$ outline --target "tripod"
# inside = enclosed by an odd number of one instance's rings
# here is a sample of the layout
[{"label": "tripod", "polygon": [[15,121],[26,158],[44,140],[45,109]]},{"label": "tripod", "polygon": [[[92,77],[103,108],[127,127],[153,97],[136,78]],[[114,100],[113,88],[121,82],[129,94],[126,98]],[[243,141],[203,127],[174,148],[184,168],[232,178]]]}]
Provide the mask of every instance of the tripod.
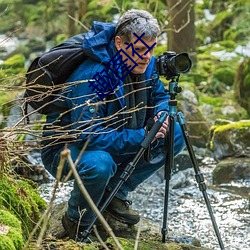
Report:
[{"label": "tripod", "polygon": [[[225,249],[220,235],[206,191],[206,187],[203,176],[199,169],[197,161],[190,142],[183,115],[179,112],[176,111],[177,101],[175,98],[177,94],[181,92],[181,89],[178,85],[178,77],[176,80],[172,79],[169,84],[169,92],[170,96],[169,105],[169,114],[166,112],[162,112],[159,118],[155,123],[148,134],[143,141],[140,149],[134,158],[126,167],[121,175],[118,183],[106,200],[99,209],[101,213],[105,210],[112,200],[124,182],[127,180],[134,170],[138,162],[153,140],[155,136],[161,127],[168,115],[169,117],[169,130],[168,135],[166,139],[168,152],[166,153],[165,172],[165,178],[166,182],[165,189],[164,214],[163,217],[162,238],[162,242],[165,243],[166,242],[167,226],[168,202],[169,190],[169,182],[171,178],[174,160],[174,128],[175,118],[177,117],[180,124],[181,128],[186,144],[190,157],[194,167],[196,180],[199,185],[199,188],[202,193],[206,203],[207,208],[209,212],[210,216],[221,250]],[[82,234],[83,241],[87,240],[88,236],[92,229],[97,219],[96,215],[90,224]]]},{"label": "tripod", "polygon": [[181,87],[178,86],[178,82],[179,76],[176,80],[172,79],[169,84],[169,92],[170,96],[169,105],[169,112],[168,116],[169,122],[169,131],[166,140],[167,149],[165,165],[165,192],[164,211],[162,231],[162,242],[165,243],[166,241],[166,235],[168,231],[167,226],[168,207],[169,189],[169,185],[171,177],[174,164],[174,125],[176,117],[180,125],[189,155],[194,168],[196,181],[197,181],[199,188],[203,195],[213,226],[218,242],[220,246],[221,250],[225,250],[220,234],[214,215],[212,209],[206,190],[206,186],[203,175],[200,170],[190,141],[189,134],[187,130],[183,114],[180,112],[177,113],[177,100],[175,99],[176,95],[182,91]]},{"label": "tripod", "polygon": [[[155,123],[150,131],[143,141],[142,141],[140,150],[138,152],[134,158],[126,167],[120,177],[120,179],[116,186],[110,194],[99,210],[101,213],[105,210],[116,194],[124,182],[127,180],[134,170],[138,162],[143,155],[155,137],[155,136],[161,127],[163,123],[167,117],[167,112],[162,112],[159,118]],[[84,232],[82,233],[83,241],[86,240],[94,225],[97,219],[96,215],[93,220]]]}]

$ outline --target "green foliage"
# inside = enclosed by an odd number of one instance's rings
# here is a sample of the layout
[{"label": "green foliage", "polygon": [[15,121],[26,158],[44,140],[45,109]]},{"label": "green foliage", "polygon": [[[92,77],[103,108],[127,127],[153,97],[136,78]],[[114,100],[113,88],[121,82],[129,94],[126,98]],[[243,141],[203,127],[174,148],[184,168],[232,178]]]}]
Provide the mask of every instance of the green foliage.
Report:
[{"label": "green foliage", "polygon": [[155,49],[154,50],[154,54],[156,57],[162,54],[167,51],[167,49],[166,45],[157,45]]},{"label": "green foliage", "polygon": [[245,58],[245,59],[241,64],[238,69],[237,74],[234,85],[235,87],[235,95],[241,106],[244,107],[247,111],[250,116],[250,104],[249,100],[250,88],[250,60],[249,58]]},{"label": "green foliage", "polygon": [[[225,1],[218,0],[214,1],[209,0],[205,0],[200,4],[196,4],[196,13],[199,21],[196,26],[197,38],[199,43],[204,43],[208,40],[205,38],[209,37],[212,42],[226,40],[230,40],[236,42],[238,46],[238,44],[245,45],[249,40],[250,34],[250,30],[247,23],[250,23],[250,17],[249,13],[250,9],[250,2],[245,0],[241,0],[237,1],[233,0]],[[203,13],[204,9],[205,9],[216,16],[213,20],[205,20]]]}]

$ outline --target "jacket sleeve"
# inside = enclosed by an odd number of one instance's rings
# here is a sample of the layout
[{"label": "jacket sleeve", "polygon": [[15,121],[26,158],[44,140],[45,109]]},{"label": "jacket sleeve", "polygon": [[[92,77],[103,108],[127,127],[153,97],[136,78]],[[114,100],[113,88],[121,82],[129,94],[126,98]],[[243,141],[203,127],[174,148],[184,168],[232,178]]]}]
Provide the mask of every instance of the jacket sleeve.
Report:
[{"label": "jacket sleeve", "polygon": [[[96,93],[89,86],[88,82],[83,82],[79,84],[73,84],[67,91],[67,96],[66,101],[71,110],[70,112],[71,122],[71,130],[77,138],[76,143],[82,148],[86,142],[87,144],[88,150],[102,150],[115,155],[120,155],[136,153],[140,147],[140,144],[144,138],[146,133],[144,129],[139,129],[135,130],[129,129],[124,129],[120,130],[111,128],[104,125],[110,118],[105,116],[106,110],[106,104],[102,102]],[[81,79],[85,78],[83,74],[81,74],[81,68],[76,72],[77,76],[81,75]],[[89,70],[87,75],[93,77]],[[78,79],[75,77],[68,80]],[[100,71],[95,69],[94,72]]]}]

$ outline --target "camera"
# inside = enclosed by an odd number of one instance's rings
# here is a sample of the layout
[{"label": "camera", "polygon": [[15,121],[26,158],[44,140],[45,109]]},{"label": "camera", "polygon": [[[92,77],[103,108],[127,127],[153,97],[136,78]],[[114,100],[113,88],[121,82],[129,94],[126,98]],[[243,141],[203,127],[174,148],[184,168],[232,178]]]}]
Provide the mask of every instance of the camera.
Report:
[{"label": "camera", "polygon": [[165,52],[157,58],[156,62],[156,66],[158,74],[166,77],[167,80],[169,80],[180,75],[182,73],[187,73],[190,69],[192,65],[192,61],[187,53],[184,53],[176,54],[176,52],[170,51],[166,52]]}]

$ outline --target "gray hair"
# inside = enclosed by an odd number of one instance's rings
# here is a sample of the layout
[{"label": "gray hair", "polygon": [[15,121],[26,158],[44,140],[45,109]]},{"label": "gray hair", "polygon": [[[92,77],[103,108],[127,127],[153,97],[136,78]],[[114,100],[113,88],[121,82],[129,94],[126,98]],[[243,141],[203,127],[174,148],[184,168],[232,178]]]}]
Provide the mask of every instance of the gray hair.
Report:
[{"label": "gray hair", "polygon": [[160,33],[160,29],[157,20],[148,12],[144,10],[137,10],[133,9],[124,13],[119,19],[116,28],[116,36],[120,36],[121,37],[126,41],[131,41],[133,37],[133,33],[136,33],[137,35],[141,35],[145,33],[143,37],[144,37],[149,40],[152,40],[156,38]]}]

